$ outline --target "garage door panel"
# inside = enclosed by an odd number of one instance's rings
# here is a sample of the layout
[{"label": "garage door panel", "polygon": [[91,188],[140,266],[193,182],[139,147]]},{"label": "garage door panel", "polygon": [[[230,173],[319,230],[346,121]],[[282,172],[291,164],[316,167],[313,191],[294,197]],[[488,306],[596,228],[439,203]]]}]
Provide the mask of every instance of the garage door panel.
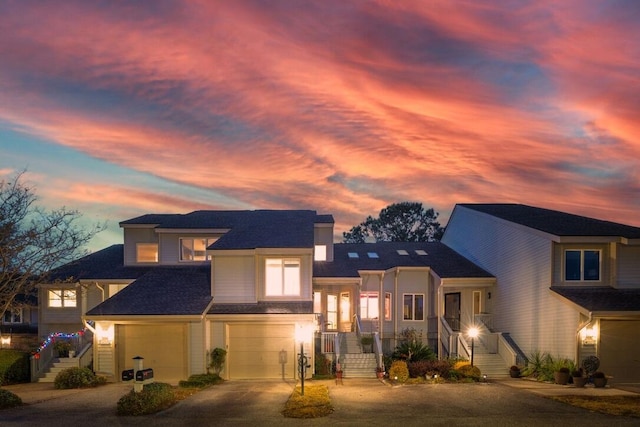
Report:
[{"label": "garage door panel", "polygon": [[613,376],[612,382],[618,383],[629,382],[640,382],[640,370],[637,369],[640,364],[640,342],[640,321],[628,321],[600,320],[600,355],[601,363],[600,368],[605,374]]},{"label": "garage door panel", "polygon": [[228,364],[230,378],[238,379],[245,378],[283,378],[283,366],[280,362],[280,354],[283,349],[287,354],[284,372],[285,378],[293,378],[295,374],[294,359],[294,324],[231,324],[229,328],[229,357]]}]

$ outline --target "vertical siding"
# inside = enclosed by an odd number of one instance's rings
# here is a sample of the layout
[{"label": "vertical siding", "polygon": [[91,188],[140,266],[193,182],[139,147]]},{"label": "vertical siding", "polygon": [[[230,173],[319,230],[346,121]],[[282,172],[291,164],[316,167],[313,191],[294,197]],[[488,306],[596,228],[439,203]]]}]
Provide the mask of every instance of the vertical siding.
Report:
[{"label": "vertical siding", "polygon": [[575,357],[575,335],[578,322],[578,313],[568,305],[553,295],[549,289],[552,278],[553,245],[552,241],[524,228],[475,211],[458,206],[449,222],[443,242],[458,252],[494,275],[497,279],[496,289],[492,296],[494,327],[498,331],[509,332],[526,354],[538,350],[566,357]]},{"label": "vertical siding", "polygon": [[640,247],[636,246],[618,245],[618,270],[617,268],[618,279],[617,286],[621,288],[636,288],[640,287]]},{"label": "vertical siding", "polygon": [[189,335],[189,375],[206,373],[206,352],[204,340],[204,327],[202,323],[198,322],[190,322],[188,331]]},{"label": "vertical siding", "polygon": [[212,295],[217,303],[252,303],[257,302],[255,280],[255,265],[253,256],[218,256],[213,258],[212,262],[213,266],[213,272]]}]

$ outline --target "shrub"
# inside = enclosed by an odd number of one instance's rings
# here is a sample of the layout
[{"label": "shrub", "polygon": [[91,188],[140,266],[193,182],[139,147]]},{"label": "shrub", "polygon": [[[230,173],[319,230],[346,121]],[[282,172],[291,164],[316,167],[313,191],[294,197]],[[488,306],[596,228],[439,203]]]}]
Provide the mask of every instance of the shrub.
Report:
[{"label": "shrub", "polygon": [[331,374],[332,370],[331,371],[332,365],[332,361],[323,355],[317,355],[314,362],[315,366],[315,375],[320,376],[327,376]]},{"label": "shrub", "polygon": [[209,354],[210,362],[209,366],[213,369],[216,374],[219,374],[222,370],[223,367],[226,360],[226,356],[227,352],[225,349],[219,348],[214,348]]},{"label": "shrub", "polygon": [[204,388],[217,383],[223,382],[219,375],[215,374],[197,374],[189,377],[188,380],[183,380],[179,382],[179,386],[185,388]]},{"label": "shrub", "polygon": [[448,361],[444,360],[422,360],[424,361],[411,362],[407,363],[410,376],[414,378],[423,377],[426,375],[432,376],[437,375],[443,378],[447,378],[451,367]]},{"label": "shrub", "polygon": [[20,397],[9,391],[8,390],[0,389],[0,409],[10,408],[22,405],[22,401]]},{"label": "shrub", "polygon": [[60,357],[65,358],[69,356],[69,352],[72,348],[72,344],[68,341],[62,340],[60,339],[55,341],[54,345],[54,349],[57,353],[59,358]]},{"label": "shrub", "polygon": [[399,360],[395,360],[391,365],[389,372],[389,379],[396,379],[402,383],[406,382],[409,377],[409,373],[406,361]]},{"label": "shrub", "polygon": [[54,387],[57,389],[69,389],[91,387],[106,383],[106,379],[103,377],[97,377],[90,369],[86,368],[73,367],[61,371],[56,377],[54,381]]},{"label": "shrub", "polygon": [[13,350],[0,350],[0,385],[12,384],[26,382],[30,382],[30,368],[29,353]]},{"label": "shrub", "polygon": [[164,383],[152,383],[144,386],[142,392],[136,392],[132,391],[121,397],[117,403],[117,415],[130,415],[134,416],[150,414],[158,412],[168,408],[177,402],[171,385]]},{"label": "shrub", "polygon": [[462,378],[466,378],[471,379],[475,381],[479,381],[481,376],[481,372],[479,368],[477,366],[473,366],[469,365],[465,365],[461,366],[458,370],[459,373]]},{"label": "shrub", "polygon": [[399,359],[408,362],[414,362],[424,360],[435,360],[436,356],[432,349],[429,346],[425,345],[418,341],[406,341],[400,343],[395,349],[392,358],[397,360]]}]

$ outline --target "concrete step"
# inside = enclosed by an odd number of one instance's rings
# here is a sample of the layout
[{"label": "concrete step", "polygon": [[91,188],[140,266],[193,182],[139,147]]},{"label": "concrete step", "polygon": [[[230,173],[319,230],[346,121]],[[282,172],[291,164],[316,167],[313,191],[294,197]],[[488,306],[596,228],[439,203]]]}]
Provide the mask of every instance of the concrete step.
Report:
[{"label": "concrete step", "polygon": [[483,375],[487,375],[487,378],[505,378],[509,377],[509,366],[505,366],[505,363],[499,355],[495,354],[474,354],[474,366],[478,367]]},{"label": "concrete step", "polygon": [[53,363],[48,370],[43,376],[39,378],[37,382],[48,383],[53,383],[58,373],[66,369],[73,367],[77,367],[79,362],[77,358],[57,358],[53,360]]}]

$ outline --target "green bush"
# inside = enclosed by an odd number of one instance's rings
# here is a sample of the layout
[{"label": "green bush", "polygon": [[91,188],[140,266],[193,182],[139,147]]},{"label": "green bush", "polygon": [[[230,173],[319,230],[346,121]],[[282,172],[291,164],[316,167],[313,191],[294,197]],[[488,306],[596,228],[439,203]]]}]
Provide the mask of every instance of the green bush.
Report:
[{"label": "green bush", "polygon": [[432,376],[437,375],[443,378],[447,378],[451,367],[450,363],[445,360],[424,360],[420,361],[412,362],[407,363],[410,377],[415,378],[423,377],[426,375]]},{"label": "green bush", "polygon": [[8,390],[0,389],[0,409],[10,408],[22,405],[22,401],[20,397],[9,391]]},{"label": "green bush", "polygon": [[395,349],[392,358],[397,360],[400,359],[409,362],[414,362],[422,360],[435,360],[436,356],[432,349],[429,346],[425,345],[418,341],[403,341]]},{"label": "green bush", "polygon": [[204,388],[217,383],[223,382],[220,376],[216,374],[197,374],[189,377],[188,380],[183,380],[179,382],[179,386],[185,388]]},{"label": "green bush", "polygon": [[142,392],[136,392],[132,391],[121,397],[117,403],[117,414],[134,416],[150,414],[158,412],[168,408],[176,403],[176,398],[171,385],[164,383],[152,383],[144,386]]},{"label": "green bush", "polygon": [[73,367],[61,371],[56,377],[54,381],[54,387],[57,389],[69,389],[91,387],[106,383],[106,379],[102,377],[97,377],[90,369],[86,368]]},{"label": "green bush", "polygon": [[479,368],[476,366],[466,365],[459,367],[458,372],[459,372],[461,377],[464,378],[471,379],[474,381],[479,381],[481,376],[481,372]]},{"label": "green bush", "polygon": [[29,353],[15,350],[0,350],[0,385],[21,383],[30,381],[30,357]]},{"label": "green bush", "polygon": [[317,354],[314,361],[315,367],[315,375],[320,377],[321,376],[327,376],[331,375],[332,370],[332,361],[325,356],[321,354]]},{"label": "green bush", "polygon": [[409,373],[406,361],[399,360],[395,360],[391,365],[389,372],[389,379],[398,381],[402,383],[406,382],[409,377]]}]

